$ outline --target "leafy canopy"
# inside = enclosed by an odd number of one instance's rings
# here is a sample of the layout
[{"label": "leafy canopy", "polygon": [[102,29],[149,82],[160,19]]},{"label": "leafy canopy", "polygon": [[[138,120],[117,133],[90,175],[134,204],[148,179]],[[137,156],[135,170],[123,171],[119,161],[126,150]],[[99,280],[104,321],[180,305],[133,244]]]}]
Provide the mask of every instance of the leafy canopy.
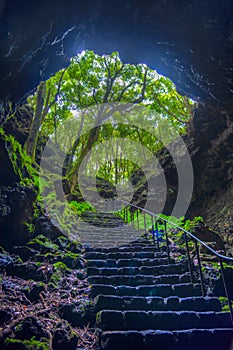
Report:
[{"label": "leafy canopy", "polygon": [[[81,162],[95,144],[97,155],[99,151],[98,143],[111,138],[129,138],[140,143],[154,152],[163,147],[160,140],[166,134],[173,133],[173,128],[181,134],[185,133],[186,125],[192,115],[194,103],[185,96],[180,96],[171,80],[162,76],[144,64],[127,64],[122,62],[117,52],[107,55],[100,56],[91,51],[85,51],[72,58],[69,67],[58,72],[46,82],[47,95],[45,101],[48,108],[39,132],[44,136],[53,135],[55,144],[67,148],[71,139],[76,140],[68,153],[67,168],[67,176],[74,184],[77,180],[77,175]],[[132,162],[124,160],[123,148],[113,143],[106,152],[115,155],[112,160],[101,167],[100,174],[116,180],[116,173],[129,174],[135,166]],[[146,108],[140,115],[140,124],[145,128],[133,126],[135,113],[124,113],[126,123],[109,123],[96,127],[98,123],[110,120],[114,122],[114,113],[117,113],[116,103],[128,103]],[[29,99],[29,103],[35,108],[36,94]],[[89,162],[87,172],[91,173],[96,164]],[[89,131],[88,127],[91,123],[95,127],[94,131]],[[61,132],[64,126],[64,132],[57,133],[58,126]],[[147,132],[153,129],[156,133]],[[119,163],[113,160],[120,158]],[[132,153],[131,160],[136,156]]]}]

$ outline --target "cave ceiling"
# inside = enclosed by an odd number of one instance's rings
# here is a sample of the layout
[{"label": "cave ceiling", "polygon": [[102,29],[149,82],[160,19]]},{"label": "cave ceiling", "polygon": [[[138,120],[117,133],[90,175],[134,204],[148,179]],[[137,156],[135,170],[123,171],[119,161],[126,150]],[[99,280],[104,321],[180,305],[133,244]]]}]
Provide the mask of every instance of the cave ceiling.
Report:
[{"label": "cave ceiling", "polygon": [[58,70],[68,65],[70,57],[85,49],[90,49],[100,54],[118,51],[123,61],[133,63],[143,62],[174,81],[179,91],[198,101],[228,105],[232,99],[233,91],[233,0],[213,0],[209,1],[173,0],[119,0],[115,1],[95,0],[82,1],[76,0],[36,0],[32,1],[24,0],[1,0],[0,5],[0,75],[1,82],[0,91],[0,99],[20,102],[34,89],[40,81],[46,79]]}]

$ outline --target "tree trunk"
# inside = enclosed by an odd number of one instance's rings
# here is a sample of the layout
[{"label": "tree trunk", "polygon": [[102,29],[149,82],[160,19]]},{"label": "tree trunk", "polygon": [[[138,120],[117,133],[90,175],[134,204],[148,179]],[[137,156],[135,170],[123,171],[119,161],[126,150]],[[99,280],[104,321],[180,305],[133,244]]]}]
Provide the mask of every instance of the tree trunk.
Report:
[{"label": "tree trunk", "polygon": [[24,148],[29,156],[31,156],[33,162],[34,160],[35,162],[36,145],[37,146],[39,130],[41,125],[43,121],[43,112],[44,104],[46,96],[46,82],[41,82],[37,89],[37,92],[36,105],[34,118],[32,122],[30,130],[29,135],[24,145]]},{"label": "tree trunk", "polygon": [[70,171],[71,179],[71,191],[73,190],[78,181],[78,174],[80,166],[82,162],[88,153],[91,149],[93,145],[97,140],[99,135],[99,133],[101,126],[97,126],[90,130],[90,131],[87,142],[83,149],[82,150],[77,163],[76,164],[74,169]]}]

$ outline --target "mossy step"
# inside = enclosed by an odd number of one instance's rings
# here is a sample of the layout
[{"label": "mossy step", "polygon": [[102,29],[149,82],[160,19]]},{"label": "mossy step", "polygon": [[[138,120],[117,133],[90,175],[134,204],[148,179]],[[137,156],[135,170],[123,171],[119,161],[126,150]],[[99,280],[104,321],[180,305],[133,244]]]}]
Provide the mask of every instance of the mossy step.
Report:
[{"label": "mossy step", "polygon": [[91,247],[95,249],[102,248],[108,249],[111,248],[115,248],[119,246],[120,244],[125,243],[129,243],[131,239],[129,237],[128,241],[127,239],[119,239],[115,237],[114,239],[108,238],[110,239],[104,240],[100,240],[94,239],[92,240],[87,237],[81,236],[81,238],[79,234],[79,238],[82,243],[84,248],[89,247]]},{"label": "mossy step", "polygon": [[86,211],[82,213],[82,217],[95,217],[104,218],[115,219],[124,220],[119,216],[118,216],[115,214],[107,212],[103,212],[97,211],[99,212],[91,211]]},{"label": "mossy step", "polygon": [[121,275],[101,276],[97,275],[88,277],[88,280],[90,284],[108,284],[116,286],[118,285],[137,286],[141,285],[158,284],[165,284],[169,283],[170,284],[175,283],[173,284],[186,283],[191,282],[189,273],[186,273],[186,274],[179,275],[181,274],[165,275],[156,276],[152,275]]},{"label": "mossy step", "polygon": [[112,252],[99,252],[93,251],[95,252],[88,252],[84,254],[85,259],[89,259],[92,260],[97,259],[95,260],[110,259],[117,259],[115,260],[124,259],[136,259],[138,258],[143,259],[147,258],[149,259],[153,259],[155,256],[155,252],[152,251],[148,252],[141,251],[137,252],[126,252],[122,251]]},{"label": "mossy step", "polygon": [[95,297],[101,294],[107,295],[130,296],[160,296],[164,297],[175,296],[181,297],[196,296],[201,296],[201,291],[200,284],[194,285],[190,283],[182,283],[178,284],[164,284],[146,285],[134,287],[122,285],[118,286],[99,284],[93,284],[91,287],[91,297]]},{"label": "mossy step", "polygon": [[[101,247],[97,248],[93,247],[89,247],[85,248],[85,251],[89,253],[90,252],[106,253],[121,252],[157,252],[157,247],[153,245],[147,245],[140,247],[135,246],[137,247],[124,246],[109,248]],[[167,253],[162,253],[161,251],[161,257],[165,255]]]},{"label": "mossy step", "polygon": [[164,311],[179,311],[183,310],[190,311],[213,311],[217,312],[222,310],[221,303],[218,298],[202,297],[188,297],[184,298],[172,297],[165,298],[159,297],[137,297],[133,296],[129,297],[125,296],[117,296],[99,295],[95,301],[95,313],[105,309],[118,310],[125,310]]},{"label": "mossy step", "polygon": [[152,267],[160,265],[164,265],[168,264],[168,259],[166,258],[154,258],[149,259],[145,258],[133,258],[129,259],[117,259],[119,260],[113,259],[109,259],[103,260],[105,259],[94,260],[90,260],[90,259],[86,261],[86,266],[89,267],[91,266],[96,267],[136,267],[145,266],[149,267],[150,266]]},{"label": "mossy step", "polygon": [[[96,228],[93,232],[92,228],[84,228],[79,235],[89,237],[89,239],[98,242],[102,241],[101,242],[103,245],[105,240],[108,242],[108,240],[110,240],[114,237],[121,237],[122,239],[114,248],[120,249],[124,248],[128,248],[130,252],[135,250],[133,249],[137,249],[137,251],[140,251],[147,248],[152,248],[152,247],[156,248],[157,247],[148,240],[144,241],[136,241],[135,243],[135,239],[139,238],[141,234],[134,230],[129,230],[130,228],[128,226],[119,228],[116,230],[111,232],[108,230],[103,231],[101,228]],[[83,248],[87,248],[87,252],[90,248],[90,252],[96,249],[95,247],[85,247]],[[162,245],[161,250],[162,252],[164,248],[166,247]],[[105,247],[99,246],[102,248],[106,249]]]},{"label": "mossy step", "polygon": [[133,239],[137,238],[139,234],[137,232],[133,232],[129,233],[130,232],[125,232],[125,230],[121,230],[115,231],[107,230],[109,231],[96,231],[94,232],[80,231],[80,236],[88,238],[93,241],[96,240],[97,242],[101,240],[103,244],[105,240],[107,241],[110,239],[114,238],[118,238],[118,237],[122,239],[122,242],[119,242],[119,243],[118,247],[124,245],[128,245]]},{"label": "mossy step", "polygon": [[106,310],[102,310],[97,315],[96,323],[103,330],[144,330],[149,329],[172,330],[170,331],[179,330],[183,330],[195,328],[203,329],[218,328],[231,328],[232,325],[229,313],[223,312],[217,312],[209,311],[205,312],[185,311],[126,311]]},{"label": "mossy step", "polygon": [[165,331],[149,329],[145,331],[106,331],[101,334],[99,343],[102,350],[146,350],[208,350],[230,350],[231,348],[233,336],[233,329],[225,328],[220,328],[218,329],[189,329],[181,331]]},{"label": "mossy step", "polygon": [[91,237],[80,234],[79,233],[79,238],[84,247],[89,247],[100,248],[98,247],[112,248],[117,247],[124,243],[126,244],[130,242],[132,240],[131,237],[125,237],[123,238],[117,235],[108,237],[105,238],[105,237],[97,235],[96,237]]},{"label": "mossy step", "polygon": [[171,264],[154,266],[150,267],[146,266],[136,267],[128,266],[130,267],[96,267],[93,260],[93,262],[88,264],[87,265],[87,275],[99,275],[103,276],[120,275],[133,275],[131,276],[138,274],[148,275],[152,275],[156,276],[168,274],[180,274],[184,273],[188,271],[188,269],[187,265],[181,263],[177,264]]},{"label": "mossy step", "polygon": [[104,227],[111,227],[125,225],[125,224],[124,220],[120,217],[113,214],[108,213],[94,212],[83,212],[81,216],[81,220],[87,223],[89,223],[95,226]]}]

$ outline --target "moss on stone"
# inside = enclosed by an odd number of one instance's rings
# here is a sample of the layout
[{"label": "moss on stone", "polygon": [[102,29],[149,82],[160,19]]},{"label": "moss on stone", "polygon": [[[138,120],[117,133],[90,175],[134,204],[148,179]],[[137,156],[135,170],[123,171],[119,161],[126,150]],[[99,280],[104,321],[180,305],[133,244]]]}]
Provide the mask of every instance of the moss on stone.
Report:
[{"label": "moss on stone", "polygon": [[24,346],[26,350],[49,350],[49,340],[45,338],[43,338],[39,341],[34,339],[36,338],[34,337],[33,337],[28,340],[22,340],[8,337],[8,338],[5,339],[4,345],[8,348],[13,350],[15,346],[20,345]]}]

